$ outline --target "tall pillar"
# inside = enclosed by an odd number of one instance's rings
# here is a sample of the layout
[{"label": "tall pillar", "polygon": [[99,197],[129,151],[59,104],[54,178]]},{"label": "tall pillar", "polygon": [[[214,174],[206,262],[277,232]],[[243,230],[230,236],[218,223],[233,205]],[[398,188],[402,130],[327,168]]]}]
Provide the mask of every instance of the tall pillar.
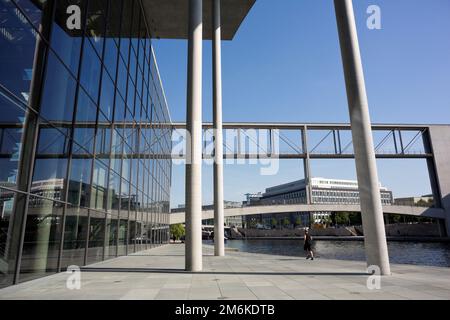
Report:
[{"label": "tall pillar", "polygon": [[222,120],[222,84],[221,61],[221,21],[220,17],[221,11],[221,0],[213,0],[213,41],[212,45],[213,55],[213,117],[215,161],[214,162],[214,248],[215,256],[225,256],[224,235],[224,207],[223,184],[223,143]]},{"label": "tall pillar", "polygon": [[202,271],[202,232],[201,228],[202,216],[202,199],[201,194],[202,190],[201,183],[202,176],[201,172],[202,166],[202,39],[202,0],[189,0],[189,23],[188,46],[188,68],[187,91],[187,117],[186,126],[187,130],[186,145],[186,190],[185,194],[186,208],[186,227],[185,266],[187,271]]},{"label": "tall pillar", "polygon": [[383,215],[373,140],[364,78],[352,2],[351,0],[334,0],[345,78],[351,125],[361,205],[361,210],[365,239],[366,256],[368,265],[375,265],[379,267],[382,275],[390,275],[390,268]]}]

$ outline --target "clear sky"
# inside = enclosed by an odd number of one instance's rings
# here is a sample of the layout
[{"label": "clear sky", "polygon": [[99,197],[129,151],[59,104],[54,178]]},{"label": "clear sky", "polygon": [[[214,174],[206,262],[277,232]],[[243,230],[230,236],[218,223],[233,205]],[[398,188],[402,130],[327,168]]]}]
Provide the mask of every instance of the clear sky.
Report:
[{"label": "clear sky", "polygon": [[[280,122],[348,122],[349,120],[336,23],[332,0],[258,0],[233,41],[222,43],[223,85],[223,121]],[[354,5],[372,120],[373,123],[450,123],[450,0],[355,0]],[[154,40],[155,50],[173,121],[186,121],[187,42],[179,40]],[[242,201],[244,193],[262,191],[272,185],[303,178],[301,161],[286,160],[281,162],[279,174],[272,176],[260,176],[258,166],[225,166],[225,199]],[[394,192],[394,196],[417,195],[430,192],[425,162],[416,160],[402,161],[384,160],[378,162],[380,181]],[[312,174],[316,176],[350,179],[355,178],[354,161],[313,161]],[[211,41],[204,41],[203,88],[203,121],[212,121]],[[174,165],[172,183],[172,207],[184,202],[184,167]],[[382,30],[370,30],[366,27],[367,7],[374,4],[381,8]],[[204,204],[212,203],[212,166],[205,166],[203,176]]]}]

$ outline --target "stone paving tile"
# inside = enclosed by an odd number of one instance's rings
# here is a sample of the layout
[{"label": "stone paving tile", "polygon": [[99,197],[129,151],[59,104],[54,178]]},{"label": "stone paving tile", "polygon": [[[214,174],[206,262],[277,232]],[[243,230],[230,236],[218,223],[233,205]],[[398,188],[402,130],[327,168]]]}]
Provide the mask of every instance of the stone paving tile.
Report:
[{"label": "stone paving tile", "polygon": [[188,299],[195,300],[214,300],[219,299],[222,295],[218,287],[216,286],[217,287],[201,288],[193,288],[192,286],[189,292]]},{"label": "stone paving tile", "polygon": [[258,287],[249,287],[249,288],[259,299],[266,300],[289,300],[293,299],[293,298],[285,293],[285,292],[274,286],[260,286]]},{"label": "stone paving tile", "polygon": [[221,292],[222,296],[223,299],[250,300],[256,300],[258,299],[256,295],[247,287],[220,287]]},{"label": "stone paving tile", "polygon": [[165,289],[186,289],[191,287],[191,283],[165,283],[162,288]]},{"label": "stone paving tile", "polygon": [[158,294],[160,290],[161,289],[134,289],[132,290],[131,290],[121,297],[121,300],[150,300],[155,298]]},{"label": "stone paving tile", "polygon": [[185,289],[178,289],[180,288],[172,289],[165,288],[161,289],[157,295],[156,294],[155,300],[187,300],[189,296],[189,290]]},{"label": "stone paving tile", "polygon": [[450,299],[450,290],[434,289],[426,289],[428,290],[423,290],[423,293],[431,295],[435,297],[438,297],[444,299]]}]

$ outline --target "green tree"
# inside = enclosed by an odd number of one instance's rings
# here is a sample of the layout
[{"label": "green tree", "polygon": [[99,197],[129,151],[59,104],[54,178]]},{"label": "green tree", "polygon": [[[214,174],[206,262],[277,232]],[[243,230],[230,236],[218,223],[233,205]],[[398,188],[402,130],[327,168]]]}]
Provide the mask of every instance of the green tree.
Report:
[{"label": "green tree", "polygon": [[295,225],[296,227],[302,225],[302,221],[300,217],[297,217],[295,221]]},{"label": "green tree", "polygon": [[278,222],[276,218],[272,218],[271,222],[272,228],[275,228],[278,224]]},{"label": "green tree", "polygon": [[285,228],[286,227],[290,225],[291,223],[289,218],[285,217],[283,220],[283,224]]},{"label": "green tree", "polygon": [[335,218],[336,224],[341,225],[348,225],[349,223],[349,213],[347,212],[338,212],[340,213],[336,213]]},{"label": "green tree", "polygon": [[171,237],[175,237],[176,240],[178,240],[182,237],[185,236],[185,227],[181,224],[173,224],[175,225],[171,225],[170,228]]},{"label": "green tree", "polygon": [[422,207],[426,207],[428,206],[428,202],[422,199],[420,199],[416,204],[416,206]]}]

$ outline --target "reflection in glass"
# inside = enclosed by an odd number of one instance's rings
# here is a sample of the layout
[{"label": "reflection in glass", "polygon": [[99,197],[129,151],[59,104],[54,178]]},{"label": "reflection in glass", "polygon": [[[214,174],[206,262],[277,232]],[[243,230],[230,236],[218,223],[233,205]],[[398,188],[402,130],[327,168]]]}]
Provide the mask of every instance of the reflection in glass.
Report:
[{"label": "reflection in glass", "polygon": [[111,79],[107,73],[103,73],[102,83],[100,103],[100,109],[103,113],[107,120],[111,121],[112,120],[114,101],[114,94],[115,90],[113,81]]},{"label": "reflection in glass", "polygon": [[128,224],[128,220],[120,220],[119,222],[119,226],[118,245],[118,255],[126,255],[126,244],[127,238]]},{"label": "reflection in glass", "polygon": [[33,71],[34,53],[37,40],[37,36],[36,32],[28,22],[22,20],[18,10],[11,1],[0,1],[0,10],[1,14],[0,25],[1,34],[0,39],[1,56],[0,63],[0,84],[26,104],[28,102],[30,86]]},{"label": "reflection in glass", "polygon": [[110,173],[109,180],[108,201],[108,211],[112,210],[114,214],[118,215],[120,196],[121,198],[120,191],[120,178],[115,172],[111,170]]},{"label": "reflection in glass", "polygon": [[6,286],[11,285],[13,280],[14,266],[15,261],[14,256],[10,254],[10,243],[12,240],[12,219],[13,211],[14,199],[16,195],[14,192],[4,189],[0,188],[0,258],[0,288]]},{"label": "reflection in glass", "polygon": [[117,244],[118,222],[118,218],[114,216],[107,215],[106,224],[107,224],[106,229],[107,234],[106,235],[106,242],[107,240],[106,247],[105,256],[110,258],[116,256],[117,248]]},{"label": "reflection in glass", "polygon": [[83,54],[81,76],[80,80],[83,87],[93,100],[93,101],[97,101],[98,97],[100,77],[101,68],[100,65],[100,60],[97,54],[92,46],[90,42],[85,42]]},{"label": "reflection in glass", "polygon": [[71,170],[69,181],[68,192],[68,197],[67,201],[75,206],[79,206],[88,207],[88,199],[91,189],[90,181],[91,177],[91,168],[92,160],[84,159],[72,159],[71,166],[70,170]]},{"label": "reflection in glass", "polygon": [[46,275],[57,271],[57,266],[62,227],[62,216],[63,206],[61,203],[36,197],[31,197],[29,202],[28,209],[21,264],[20,277],[21,282]]},{"label": "reflection in glass", "polygon": [[77,265],[79,266],[84,265],[84,259],[86,244],[88,217],[88,210],[86,209],[76,207],[68,206],[65,213],[66,214],[65,221],[63,250],[61,264],[62,271],[70,265]]},{"label": "reflection in glass", "polygon": [[75,79],[71,76],[69,72],[57,58],[51,50],[49,54],[42,101],[41,106],[41,116],[48,120],[57,120],[71,122],[73,117],[74,99],[75,95],[76,83]]},{"label": "reflection in glass", "polygon": [[106,201],[108,170],[106,166],[101,162],[96,160],[95,162],[92,183],[92,187],[90,203],[90,207],[94,209],[102,210],[106,210]]},{"label": "reflection in glass", "polygon": [[2,95],[0,90],[0,110],[2,110],[0,125],[0,153],[3,157],[0,157],[0,184],[12,188],[16,188],[17,173],[19,162],[19,154],[21,146],[22,132],[23,132],[22,128],[25,115],[25,112],[9,99]]},{"label": "reflection in glass", "polygon": [[64,201],[64,183],[66,175],[67,165],[67,159],[41,159],[37,158],[35,162],[33,181],[32,183],[31,192],[34,195],[42,196],[53,200]]},{"label": "reflection in glass", "polygon": [[105,240],[105,214],[90,209],[89,228],[89,241],[87,259],[87,263],[89,264],[101,261],[103,260],[103,251]]},{"label": "reflection in glass", "polygon": [[111,38],[107,38],[105,42],[105,46],[104,63],[107,70],[112,79],[115,79],[117,66],[118,50],[115,40]]}]

